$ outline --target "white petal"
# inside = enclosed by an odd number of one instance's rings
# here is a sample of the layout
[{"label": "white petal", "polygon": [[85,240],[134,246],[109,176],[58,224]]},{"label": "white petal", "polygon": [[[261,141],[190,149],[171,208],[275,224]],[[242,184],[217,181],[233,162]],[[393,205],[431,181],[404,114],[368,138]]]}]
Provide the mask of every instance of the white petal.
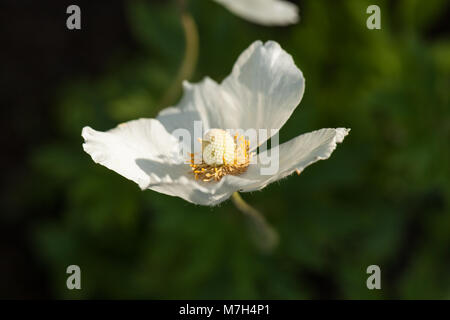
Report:
[{"label": "white petal", "polygon": [[[291,56],[282,49],[278,43],[269,41],[264,44],[260,41],[256,41],[241,54],[233,68],[232,72],[220,85],[208,78],[197,84],[184,83],[184,95],[177,107],[184,112],[188,112],[192,115],[177,123],[184,123],[184,127],[192,127],[192,119],[201,118],[205,131],[211,128],[230,129],[268,129],[279,130],[289,118],[301,100],[304,90],[304,79],[302,73],[296,66]],[[177,114],[174,108],[170,108],[157,118],[164,123],[163,117],[167,111],[172,117]],[[251,149],[257,148],[256,141],[250,141]],[[258,144],[263,143],[265,139],[261,139]],[[272,136],[270,130],[268,136]]]},{"label": "white petal", "polygon": [[[169,107],[162,110],[158,115],[156,119],[161,122],[161,123],[169,133],[171,133],[176,130],[182,128],[188,129],[190,132],[193,128],[194,121],[200,121],[201,119],[199,113],[195,110],[190,111],[188,110],[184,110],[181,108]],[[186,99],[186,93],[185,96]]]},{"label": "white petal", "polygon": [[[335,129],[322,129],[301,135],[279,146],[279,164],[277,173],[273,175],[261,175],[261,167],[268,167],[260,163],[251,165],[248,170],[241,178],[252,180],[258,181],[247,185],[240,189],[245,192],[259,190],[271,183],[283,178],[297,171],[301,172],[306,167],[320,160],[328,159],[336,148],[337,144],[342,142],[345,136],[349,133],[350,129],[340,128]],[[267,155],[268,150],[261,154]],[[273,152],[272,148],[269,152]]]},{"label": "white petal", "polygon": [[197,141],[198,138],[202,138],[202,133],[199,133],[197,137],[194,128],[194,123],[201,120],[199,113],[195,110],[184,110],[181,108],[170,107],[162,110],[158,115],[156,119],[162,124],[169,133],[174,134],[180,129],[187,130],[190,135],[189,141],[182,140],[184,151],[189,152],[189,153],[194,152],[194,147],[193,142]]},{"label": "white petal", "polygon": [[[165,109],[158,115],[158,119],[165,124],[167,116],[171,116],[172,120],[184,128],[192,129],[194,120],[202,120],[205,131],[211,128],[233,128],[237,124],[233,119],[231,112],[235,104],[219,84],[207,77],[203,81],[197,84],[192,84],[186,81],[183,84],[183,97],[175,108],[169,108]],[[178,118],[173,117],[177,114],[177,109],[184,114],[178,114],[186,119]]]},{"label": "white petal", "polygon": [[166,173],[156,166],[154,171],[150,174],[143,171],[136,162],[139,159],[148,159],[158,163],[163,163],[169,161],[176,161],[178,153],[178,141],[166,131],[159,121],[152,119],[140,119],[124,123],[113,129],[106,132],[97,131],[89,127],[84,127],[82,131],[82,135],[85,141],[83,148],[92,158],[95,162],[101,164],[127,178],[135,182],[144,190],[151,183],[159,182]]},{"label": "white petal", "polygon": [[173,196],[182,198],[192,203],[204,205],[215,205],[229,198],[233,192],[249,182],[238,179],[223,179],[218,183],[206,183],[194,180],[190,167],[180,156],[179,144],[176,138],[169,134],[162,124],[157,119],[139,119],[122,124],[115,128],[106,132],[97,131],[89,127],[83,128],[82,135],[85,141],[83,148],[92,158],[96,162],[137,183],[141,189],[149,189]]},{"label": "white petal", "polygon": [[[291,55],[282,49],[279,44],[273,41],[268,41],[263,45],[261,41],[257,41],[241,54],[233,68],[232,74],[223,81],[222,86],[235,102],[235,109],[239,111],[232,114],[241,129],[270,129],[278,131],[289,118],[302,99],[305,87],[305,82],[302,72],[295,64]],[[259,144],[265,142],[260,139]]]},{"label": "white petal", "polygon": [[297,23],[299,19],[297,6],[294,4],[286,1],[278,0],[214,0],[216,1],[238,16],[252,22],[264,25],[285,25]]},{"label": "white petal", "polygon": [[163,163],[147,159],[137,159],[136,163],[140,168],[144,172],[150,176],[156,172],[161,173],[161,179],[146,186],[147,188],[167,195],[179,197],[187,201],[195,204],[212,206],[224,201],[230,197],[232,193],[239,189],[240,185],[234,180],[231,181],[224,179],[217,183],[208,183],[194,180],[190,167],[186,164],[182,163],[177,164],[166,162]]}]

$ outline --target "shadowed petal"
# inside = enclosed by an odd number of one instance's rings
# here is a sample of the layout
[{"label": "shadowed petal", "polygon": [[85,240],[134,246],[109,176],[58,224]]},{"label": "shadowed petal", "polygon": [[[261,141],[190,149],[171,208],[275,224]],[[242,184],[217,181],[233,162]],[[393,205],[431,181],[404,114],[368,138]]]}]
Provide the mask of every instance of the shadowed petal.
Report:
[{"label": "shadowed petal", "polygon": [[[251,165],[242,178],[252,180],[257,180],[257,183],[250,183],[240,190],[245,192],[259,190],[271,183],[283,178],[297,171],[300,172],[308,166],[320,160],[328,159],[336,148],[338,143],[341,143],[351,129],[339,128],[335,129],[322,129],[301,135],[279,146],[279,160],[277,174],[269,175],[265,175],[261,174],[261,168],[266,166],[260,163]],[[267,152],[273,152],[273,149],[264,152],[257,157],[267,156]]]},{"label": "shadowed petal", "polygon": [[195,204],[208,205],[215,205],[229,198],[233,192],[243,185],[249,183],[236,179],[224,179],[217,183],[207,183],[200,181],[195,181],[189,165],[180,157],[179,146],[177,139],[168,133],[164,127],[157,119],[139,119],[122,124],[111,130],[104,132],[97,131],[89,127],[83,128],[82,135],[85,140],[83,148],[92,158],[96,162],[137,183],[142,190],[149,189],[173,196],[177,196]]},{"label": "shadowed petal", "polygon": [[150,183],[147,188],[167,195],[179,197],[187,201],[195,204],[212,206],[226,200],[236,191],[241,187],[252,182],[247,180],[236,177],[226,177],[219,182],[209,182],[198,181],[194,179],[189,165],[183,164],[163,163],[147,159],[137,159],[136,163],[142,170],[150,176],[156,172],[161,173],[160,179],[154,183]]}]

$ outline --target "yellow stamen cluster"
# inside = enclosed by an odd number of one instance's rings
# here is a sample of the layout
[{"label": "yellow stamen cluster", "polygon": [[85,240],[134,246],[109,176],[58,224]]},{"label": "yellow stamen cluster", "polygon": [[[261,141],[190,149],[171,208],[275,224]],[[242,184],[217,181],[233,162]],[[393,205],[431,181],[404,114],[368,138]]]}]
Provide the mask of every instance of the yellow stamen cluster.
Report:
[{"label": "yellow stamen cluster", "polygon": [[[211,161],[205,162],[204,156],[202,158],[202,162],[198,164],[195,163],[194,158],[194,154],[190,154],[190,166],[196,180],[200,180],[205,182],[220,181],[225,175],[240,175],[246,171],[250,162],[251,155],[249,151],[250,146],[249,141],[244,138],[244,136],[236,134],[232,137],[224,131],[219,130],[226,133],[219,133],[222,135],[227,134],[234,142],[234,144],[227,143],[224,145],[217,147],[218,151],[221,151],[223,155],[221,160],[211,164]],[[212,144],[208,141],[202,140],[202,155],[204,155],[204,151],[209,152]],[[230,154],[235,155],[230,158]],[[222,140],[227,141],[227,138]]]}]

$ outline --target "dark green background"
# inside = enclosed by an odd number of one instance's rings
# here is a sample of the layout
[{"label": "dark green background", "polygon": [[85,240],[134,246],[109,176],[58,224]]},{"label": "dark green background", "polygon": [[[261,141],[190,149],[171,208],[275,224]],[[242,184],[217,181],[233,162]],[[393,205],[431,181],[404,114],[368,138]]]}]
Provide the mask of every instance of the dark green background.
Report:
[{"label": "dark green background", "polygon": [[[157,103],[175,75],[183,56],[184,41],[177,8],[172,1],[127,1],[113,5],[103,1],[98,6],[81,1],[82,31],[65,30],[65,7],[61,5],[45,20],[38,10],[29,14],[24,7],[14,12],[32,27],[33,18],[53,22],[36,29],[37,40],[21,37],[22,24],[11,39],[32,67],[23,68],[22,56],[6,56],[5,99],[3,119],[9,129],[3,139],[5,147],[1,224],[1,297],[37,298],[262,299],[309,299],[313,298],[374,299],[450,298],[450,149],[450,77],[449,2],[444,0],[414,1],[309,0],[299,1],[301,20],[296,26],[271,28],[255,25],[240,19],[210,0],[190,0],[189,9],[197,22],[200,38],[200,56],[193,82],[208,76],[219,82],[228,75],[237,56],[255,40],[275,40],[291,54],[307,80],[304,99],[281,131],[281,142],[303,133],[326,127],[347,127],[353,130],[328,160],[310,166],[300,176],[294,175],[257,192],[242,195],[251,205],[262,211],[280,235],[280,246],[270,255],[260,253],[253,244],[243,218],[229,200],[214,208],[198,206],[151,191],[141,192],[136,184],[93,162],[82,149],[81,128],[87,125],[105,131],[124,121],[142,117],[153,117],[162,109]],[[66,289],[66,266],[77,263],[82,269],[82,291]],[[382,267],[382,291],[366,289],[366,267],[373,264]],[[381,6],[382,30],[367,30],[365,9],[372,3]],[[48,49],[47,55],[21,44],[30,41]],[[54,77],[44,78],[54,66]]]}]

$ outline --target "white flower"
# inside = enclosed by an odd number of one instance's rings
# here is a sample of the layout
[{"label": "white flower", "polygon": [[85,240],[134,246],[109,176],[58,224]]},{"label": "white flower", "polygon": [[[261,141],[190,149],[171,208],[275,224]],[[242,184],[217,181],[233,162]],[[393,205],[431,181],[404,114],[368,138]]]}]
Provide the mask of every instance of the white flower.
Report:
[{"label": "white flower", "polygon": [[[338,143],[342,142],[350,129],[323,129],[301,135],[279,146],[278,171],[272,175],[261,175],[262,164],[249,162],[251,152],[256,150],[256,141],[236,137],[230,141],[230,136],[222,129],[273,129],[272,134],[276,133],[284,124],[300,102],[304,91],[304,79],[302,73],[296,66],[291,56],[282,49],[277,42],[270,41],[264,44],[258,40],[240,55],[231,73],[220,85],[208,77],[198,84],[184,83],[184,95],[177,106],[164,109],[156,119],[141,119],[127,122],[107,132],[100,132],[88,127],[83,128],[82,135],[85,141],[83,147],[96,163],[101,164],[138,184],[141,189],[149,189],[169,195],[180,197],[192,203],[204,205],[215,205],[227,199],[236,191],[248,192],[263,189],[266,185],[289,175],[294,172],[299,172],[316,161],[329,158]],[[211,157],[219,152],[225,163],[219,165],[217,158],[213,158],[199,165],[193,164],[194,173],[180,152],[186,145],[173,134],[177,129],[184,128],[195,137],[194,121],[201,121],[207,133],[201,141],[203,155],[208,152]],[[206,173],[216,172],[218,167],[221,175],[210,178]],[[261,152],[255,159],[267,156],[272,150]],[[234,151],[233,163],[229,164],[230,150]],[[211,145],[215,145],[211,150],[206,148]]]},{"label": "white flower", "polygon": [[299,19],[298,12],[298,7],[294,4],[287,1],[279,0],[214,0],[216,1],[238,16],[252,22],[264,25],[285,25],[297,23]]}]

